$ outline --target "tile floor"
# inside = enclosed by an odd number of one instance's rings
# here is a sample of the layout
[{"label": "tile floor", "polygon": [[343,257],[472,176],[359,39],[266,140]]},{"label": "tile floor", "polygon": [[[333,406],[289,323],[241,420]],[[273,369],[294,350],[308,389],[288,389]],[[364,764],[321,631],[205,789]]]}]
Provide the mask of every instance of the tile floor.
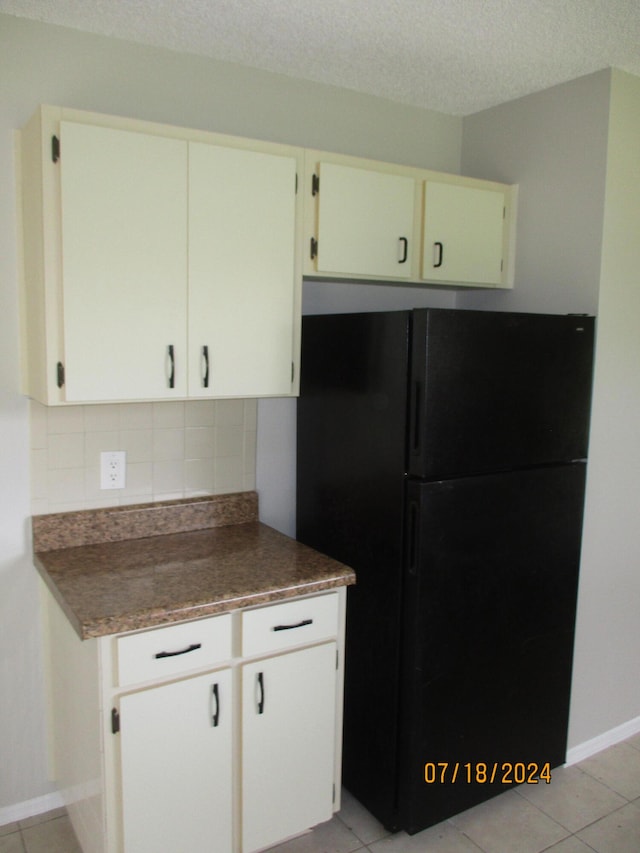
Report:
[{"label": "tile floor", "polygon": [[[343,796],[342,811],[334,819],[305,835],[273,848],[270,853],[427,853],[591,853],[638,853],[640,849],[640,733],[572,767],[554,770],[551,785],[522,785],[412,837],[402,833],[391,835],[345,791]],[[66,813],[60,810],[0,828],[0,853],[80,853]]]}]

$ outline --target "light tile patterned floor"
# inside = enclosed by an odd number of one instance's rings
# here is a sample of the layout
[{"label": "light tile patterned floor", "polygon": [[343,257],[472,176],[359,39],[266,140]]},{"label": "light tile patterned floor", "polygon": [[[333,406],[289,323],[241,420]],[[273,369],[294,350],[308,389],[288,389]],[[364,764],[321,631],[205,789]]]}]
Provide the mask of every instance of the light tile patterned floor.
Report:
[{"label": "light tile patterned floor", "polygon": [[[551,785],[523,785],[412,837],[402,833],[391,835],[347,792],[343,793],[342,811],[333,820],[300,837],[273,848],[270,853],[433,853],[597,853],[638,853],[640,849],[640,735],[631,738],[572,767],[554,770]],[[81,853],[64,810],[59,810],[0,828],[0,853]]]}]

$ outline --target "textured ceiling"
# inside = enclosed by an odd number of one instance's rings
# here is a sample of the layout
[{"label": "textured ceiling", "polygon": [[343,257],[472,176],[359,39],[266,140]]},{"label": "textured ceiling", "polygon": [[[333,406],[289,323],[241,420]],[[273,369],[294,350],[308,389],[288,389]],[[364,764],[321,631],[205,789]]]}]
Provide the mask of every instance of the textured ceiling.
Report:
[{"label": "textured ceiling", "polygon": [[612,65],[640,76],[640,0],[0,0],[0,12],[152,45],[213,57],[283,74],[342,87],[456,115],[465,115]]}]

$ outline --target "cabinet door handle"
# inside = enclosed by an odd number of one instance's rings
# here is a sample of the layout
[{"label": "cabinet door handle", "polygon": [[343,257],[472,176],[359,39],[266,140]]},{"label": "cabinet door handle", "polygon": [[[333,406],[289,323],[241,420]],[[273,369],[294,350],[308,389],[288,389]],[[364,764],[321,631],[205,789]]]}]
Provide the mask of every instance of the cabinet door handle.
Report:
[{"label": "cabinet door handle", "polygon": [[256,680],[256,696],[257,712],[260,716],[264,713],[265,697],[264,680],[264,676],[263,672],[258,672]]},{"label": "cabinet door handle", "polygon": [[212,693],[211,697],[212,707],[211,712],[212,726],[216,728],[219,724],[220,709],[219,688],[218,682],[212,685]]},{"label": "cabinet door handle", "polygon": [[408,255],[408,239],[405,237],[399,237],[399,241],[403,248],[403,253],[401,257],[398,262],[399,264],[403,264],[407,261]]},{"label": "cabinet door handle", "polygon": [[435,257],[435,251],[434,254],[434,260],[433,267],[436,268],[441,267],[443,263],[443,246],[442,242],[434,242],[434,249],[437,249],[437,261]]},{"label": "cabinet door handle", "polygon": [[290,630],[310,625],[313,623],[313,619],[309,618],[294,624],[282,625],[277,625],[272,627],[272,631],[279,631]]},{"label": "cabinet door handle", "polygon": [[167,352],[169,363],[169,368],[168,387],[172,389],[175,387],[175,364],[174,345],[170,344],[168,347]]},{"label": "cabinet door handle", "polygon": [[159,659],[182,655],[196,650],[201,648],[201,643],[194,643],[183,649],[175,651],[169,652],[165,651],[161,652],[155,654],[155,658]]},{"label": "cabinet door handle", "polygon": [[204,389],[209,387],[209,355],[208,346],[204,345],[202,348],[202,355],[204,367],[203,379],[202,380]]}]

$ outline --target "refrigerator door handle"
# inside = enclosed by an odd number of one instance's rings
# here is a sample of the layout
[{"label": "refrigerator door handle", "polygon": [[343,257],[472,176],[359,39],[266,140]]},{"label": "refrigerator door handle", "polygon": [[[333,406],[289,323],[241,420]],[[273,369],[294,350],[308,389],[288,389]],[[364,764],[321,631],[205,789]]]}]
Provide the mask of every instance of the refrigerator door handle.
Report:
[{"label": "refrigerator door handle", "polygon": [[416,381],[413,387],[413,395],[411,413],[411,449],[413,455],[420,455],[421,433],[421,400],[422,396],[420,383]]},{"label": "refrigerator door handle", "polygon": [[418,540],[418,529],[419,531],[418,518],[419,512],[418,505],[415,501],[411,501],[408,510],[408,543],[407,570],[410,575],[417,575],[419,545]]}]

